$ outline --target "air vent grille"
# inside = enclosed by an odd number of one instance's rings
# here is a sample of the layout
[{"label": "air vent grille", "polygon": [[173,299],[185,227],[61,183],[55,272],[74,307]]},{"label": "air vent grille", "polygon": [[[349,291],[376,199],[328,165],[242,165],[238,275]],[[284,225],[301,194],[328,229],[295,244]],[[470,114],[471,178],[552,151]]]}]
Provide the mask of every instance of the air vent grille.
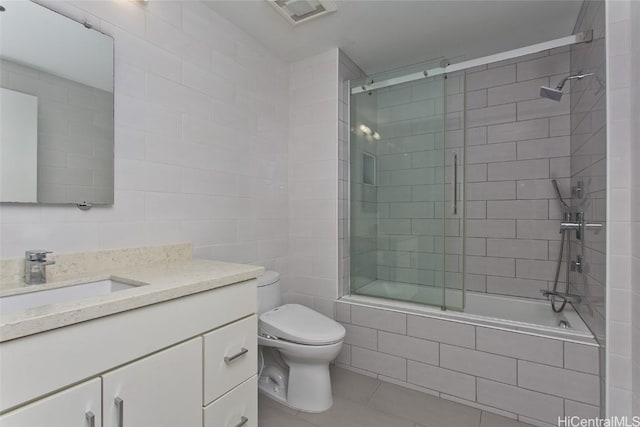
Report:
[{"label": "air vent grille", "polygon": [[337,9],[336,2],[324,0],[267,0],[274,8],[292,24],[296,25],[307,21],[336,11]]}]

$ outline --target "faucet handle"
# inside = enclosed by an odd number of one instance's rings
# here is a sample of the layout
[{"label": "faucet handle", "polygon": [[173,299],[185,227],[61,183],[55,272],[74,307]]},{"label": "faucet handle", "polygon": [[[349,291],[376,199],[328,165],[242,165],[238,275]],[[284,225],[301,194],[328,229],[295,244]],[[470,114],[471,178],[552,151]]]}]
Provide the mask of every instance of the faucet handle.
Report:
[{"label": "faucet handle", "polygon": [[44,250],[29,250],[25,252],[25,258],[30,261],[46,261],[46,255],[52,253],[52,251]]}]

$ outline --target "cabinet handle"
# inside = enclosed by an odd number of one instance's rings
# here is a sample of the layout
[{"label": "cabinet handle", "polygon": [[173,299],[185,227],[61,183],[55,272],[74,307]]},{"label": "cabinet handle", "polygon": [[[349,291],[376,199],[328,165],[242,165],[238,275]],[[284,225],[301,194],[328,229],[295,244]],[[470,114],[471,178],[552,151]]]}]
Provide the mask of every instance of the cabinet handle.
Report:
[{"label": "cabinet handle", "polygon": [[116,397],[114,400],[115,405],[118,412],[117,417],[117,426],[120,427],[124,427],[124,401],[120,397]]},{"label": "cabinet handle", "polygon": [[89,411],[88,410],[85,414],[87,423],[89,427],[95,427],[95,416],[93,412]]},{"label": "cabinet handle", "polygon": [[457,215],[458,211],[458,188],[457,186],[458,172],[457,153],[454,152],[453,157],[453,167],[454,171],[453,178],[453,215]]},{"label": "cabinet handle", "polygon": [[249,421],[247,417],[243,416],[242,415],[241,420],[235,427],[241,427],[243,426]]},{"label": "cabinet handle", "polygon": [[247,354],[249,350],[243,347],[240,352],[232,356],[225,356],[224,359],[225,363],[229,365],[235,361],[239,358]]}]

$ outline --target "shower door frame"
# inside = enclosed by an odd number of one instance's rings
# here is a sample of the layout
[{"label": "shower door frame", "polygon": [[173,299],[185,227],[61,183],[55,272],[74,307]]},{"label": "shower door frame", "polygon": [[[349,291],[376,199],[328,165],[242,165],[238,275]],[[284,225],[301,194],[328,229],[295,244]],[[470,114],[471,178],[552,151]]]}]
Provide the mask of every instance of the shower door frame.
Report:
[{"label": "shower door frame", "polygon": [[[589,30],[568,36],[507,51],[450,65],[445,65],[420,72],[407,74],[403,76],[391,78],[377,82],[372,80],[364,84],[354,85],[352,80],[346,82],[349,86],[349,96],[347,100],[347,108],[351,113],[351,96],[374,90],[442,75],[445,80],[447,75],[490,63],[511,59],[555,48],[582,43],[590,43],[593,39],[593,31]],[[351,140],[351,136],[349,131],[349,140],[347,182],[347,188],[345,232],[346,249],[349,253],[349,264],[351,263]],[[462,306],[459,310],[463,312],[465,303],[464,281],[466,250],[464,230],[466,225],[466,192],[462,184],[461,189],[462,193],[463,209],[461,224],[463,242],[462,247]],[[466,110],[466,73],[464,73],[463,108],[463,170],[466,169],[466,138],[467,130],[465,114]],[[341,296],[351,295],[351,266],[349,265],[349,274],[345,278],[340,290]],[[441,309],[447,309],[458,310],[457,307],[446,307],[446,287],[443,275],[443,295]],[[443,120],[446,120],[446,89],[443,84],[444,95],[443,108]],[[347,126],[350,130],[351,124],[351,114],[349,114]],[[443,155],[446,159],[446,147],[443,141]],[[446,133],[446,121],[443,130],[443,140]],[[443,265],[446,254],[446,244],[443,253]],[[443,241],[447,232],[443,230]],[[442,221],[446,223],[446,214]],[[445,176],[446,174],[446,160],[445,162]]]},{"label": "shower door frame", "polygon": [[[442,220],[442,245],[441,249],[442,261],[440,268],[442,276],[440,304],[436,304],[417,302],[418,304],[441,308],[442,310],[463,311],[465,302],[464,293],[464,222],[466,203],[459,198],[464,195],[463,185],[459,186],[462,190],[455,189],[451,192],[458,195],[457,201],[462,201],[462,212],[458,206],[458,214],[452,214],[461,221],[459,236],[463,239],[461,257],[462,255],[462,281],[460,290],[462,294],[460,306],[448,306],[446,294],[447,289],[446,282],[446,240],[447,236],[446,231],[447,220],[453,217],[447,212],[450,210],[446,198],[448,155],[453,150],[447,150],[446,144],[447,94],[447,74],[441,74],[426,77],[430,78],[439,78],[442,83],[442,116],[441,120],[442,144],[442,162],[440,166],[443,170],[441,178],[443,190],[441,218],[433,218]],[[352,161],[351,154],[352,132],[349,132],[349,145],[347,163],[349,165],[347,173],[346,225],[345,232],[346,249],[349,253],[349,273],[340,290],[341,296],[352,294],[351,281],[351,265],[352,261],[351,250],[351,224],[352,220],[351,209],[352,195],[351,191],[352,183]],[[464,121],[464,113],[466,109],[466,73],[462,73],[462,82],[463,108],[462,112],[463,150],[462,159],[466,158],[466,127]],[[349,87],[349,94],[347,106],[349,112],[347,126],[351,130],[351,96],[355,95],[352,91],[352,81],[348,81]],[[460,152],[458,148],[457,153],[458,169],[464,168],[464,164],[460,165]],[[463,170],[462,177],[466,176]]]}]

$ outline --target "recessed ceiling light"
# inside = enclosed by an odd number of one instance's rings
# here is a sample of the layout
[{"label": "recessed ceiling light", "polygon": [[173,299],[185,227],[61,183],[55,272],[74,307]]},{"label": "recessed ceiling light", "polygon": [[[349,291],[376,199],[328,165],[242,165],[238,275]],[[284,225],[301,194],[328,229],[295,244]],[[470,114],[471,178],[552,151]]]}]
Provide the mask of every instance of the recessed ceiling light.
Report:
[{"label": "recessed ceiling light", "polygon": [[337,6],[335,1],[323,0],[267,0],[274,8],[292,24],[296,25],[306,21],[337,11]]}]

